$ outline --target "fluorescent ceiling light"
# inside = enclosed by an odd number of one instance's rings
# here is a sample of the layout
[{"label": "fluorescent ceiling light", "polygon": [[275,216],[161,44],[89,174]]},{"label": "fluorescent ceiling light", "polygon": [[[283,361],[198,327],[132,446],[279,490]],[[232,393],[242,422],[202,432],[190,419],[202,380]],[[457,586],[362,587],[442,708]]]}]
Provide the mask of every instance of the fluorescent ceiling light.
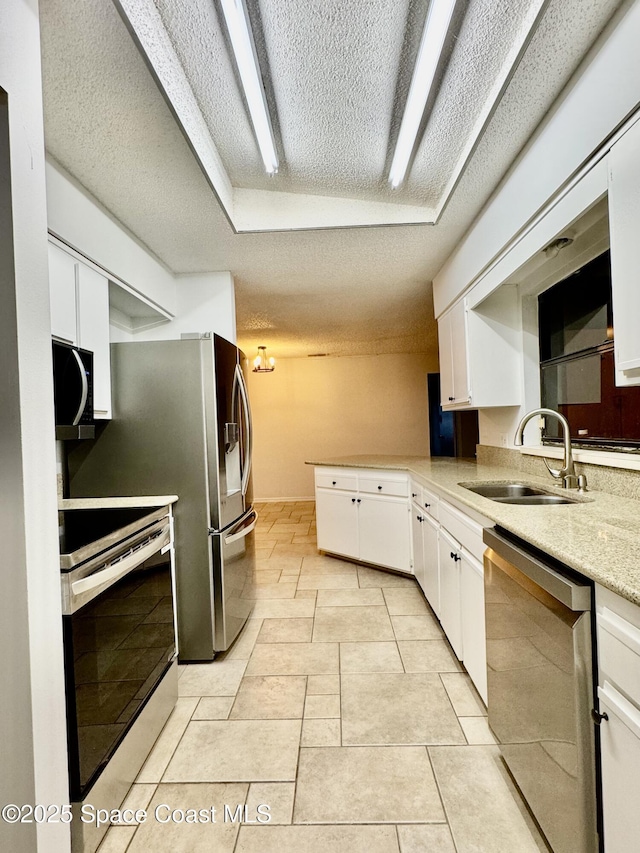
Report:
[{"label": "fluorescent ceiling light", "polygon": [[451,20],[456,0],[431,0],[429,9],[398,137],[389,176],[392,188],[397,188],[404,179],[433,82]]},{"label": "fluorescent ceiling light", "polygon": [[244,0],[221,0],[223,12],[254,129],[263,162],[267,173],[274,174],[278,169],[278,159],[262,81]]}]

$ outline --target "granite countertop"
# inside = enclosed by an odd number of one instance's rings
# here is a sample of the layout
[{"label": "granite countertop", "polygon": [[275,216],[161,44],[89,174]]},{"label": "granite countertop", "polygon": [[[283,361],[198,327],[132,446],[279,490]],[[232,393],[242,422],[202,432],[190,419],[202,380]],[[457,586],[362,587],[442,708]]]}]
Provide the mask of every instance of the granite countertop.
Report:
[{"label": "granite countertop", "polygon": [[60,499],[58,503],[58,510],[88,509],[139,508],[147,507],[152,508],[165,506],[175,503],[179,497],[175,495],[165,495],[162,496],[107,497]]},{"label": "granite countertop", "polygon": [[[640,501],[597,491],[588,491],[583,497],[572,490],[566,492],[549,477],[545,478],[503,467],[479,464],[472,460],[441,458],[371,455],[360,455],[308,461],[310,465],[322,466],[398,470],[409,471],[427,484],[431,484],[443,495],[462,508],[469,508],[567,565],[636,604],[640,604]],[[560,505],[532,506],[498,503],[467,490],[458,484],[472,481],[507,481],[528,483],[578,499],[578,503]]]}]

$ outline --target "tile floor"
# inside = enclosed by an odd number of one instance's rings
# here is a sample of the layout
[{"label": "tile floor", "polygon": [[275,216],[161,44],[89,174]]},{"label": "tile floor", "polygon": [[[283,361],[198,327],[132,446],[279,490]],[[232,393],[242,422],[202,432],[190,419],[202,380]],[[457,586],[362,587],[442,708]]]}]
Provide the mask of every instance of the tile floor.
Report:
[{"label": "tile floor", "polygon": [[[99,853],[146,853],[212,851],[219,853],[423,853],[536,853],[546,850],[505,770],[486,721],[486,709],[448,644],[415,581],[317,553],[313,502],[259,504],[256,571],[243,593],[256,601],[252,616],[232,649],[213,663],[180,667],[179,702],[128,796],[126,807],[147,809],[151,817],[144,824],[110,827]],[[217,808],[215,822],[157,822],[151,813],[162,803],[174,810]],[[255,822],[259,804],[270,806],[271,821],[267,825]],[[247,822],[224,820],[224,805],[229,819],[245,803]]]}]

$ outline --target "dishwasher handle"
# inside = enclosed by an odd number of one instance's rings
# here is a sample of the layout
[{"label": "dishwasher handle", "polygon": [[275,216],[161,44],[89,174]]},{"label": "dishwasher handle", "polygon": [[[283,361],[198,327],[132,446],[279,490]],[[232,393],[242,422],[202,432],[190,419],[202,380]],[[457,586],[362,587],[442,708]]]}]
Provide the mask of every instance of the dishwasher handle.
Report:
[{"label": "dishwasher handle", "polygon": [[552,596],[574,612],[590,611],[592,607],[592,587],[587,579],[583,584],[564,575],[518,545],[500,534],[493,528],[485,528],[483,532],[483,541],[501,557],[517,569]]}]

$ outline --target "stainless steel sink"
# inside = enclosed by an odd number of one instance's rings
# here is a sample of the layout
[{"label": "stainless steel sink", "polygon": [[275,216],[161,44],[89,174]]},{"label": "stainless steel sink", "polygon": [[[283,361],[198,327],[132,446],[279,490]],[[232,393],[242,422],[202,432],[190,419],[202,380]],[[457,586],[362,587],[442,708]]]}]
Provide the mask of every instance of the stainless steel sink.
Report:
[{"label": "stainless steel sink", "polygon": [[459,484],[470,491],[497,502],[521,505],[547,505],[576,503],[580,501],[562,495],[551,493],[537,487],[521,483],[493,482],[489,483],[468,484],[464,483]]}]

